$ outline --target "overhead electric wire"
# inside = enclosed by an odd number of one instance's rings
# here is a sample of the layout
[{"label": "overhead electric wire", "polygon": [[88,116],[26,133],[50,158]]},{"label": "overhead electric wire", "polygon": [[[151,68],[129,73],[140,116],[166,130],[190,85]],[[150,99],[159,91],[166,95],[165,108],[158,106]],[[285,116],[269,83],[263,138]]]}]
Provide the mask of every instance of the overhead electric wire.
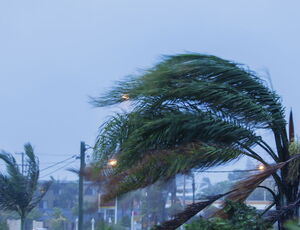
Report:
[{"label": "overhead electric wire", "polygon": [[209,170],[197,171],[195,172],[199,172],[202,173],[200,172],[207,173],[223,173],[238,172],[249,172],[262,171],[259,169],[252,169],[248,170],[224,170],[216,171],[218,170],[213,171],[215,170]]},{"label": "overhead electric wire", "polygon": [[77,156],[75,155],[73,155],[73,156],[64,160],[54,163],[54,164],[40,170],[40,172],[44,171],[55,166],[63,163]]},{"label": "overhead electric wire", "polygon": [[69,162],[61,167],[56,169],[57,170],[54,170],[51,172],[47,174],[40,177],[40,179],[44,178],[62,169],[68,166],[76,161],[78,159],[76,159],[74,160],[70,162]]}]

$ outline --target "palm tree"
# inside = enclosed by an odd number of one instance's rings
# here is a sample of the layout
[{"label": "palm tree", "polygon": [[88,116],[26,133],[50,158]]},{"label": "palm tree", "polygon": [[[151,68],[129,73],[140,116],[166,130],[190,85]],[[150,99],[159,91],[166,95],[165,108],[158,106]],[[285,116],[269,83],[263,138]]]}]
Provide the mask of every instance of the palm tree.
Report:
[{"label": "palm tree", "polygon": [[34,153],[33,147],[29,144],[25,144],[24,148],[26,157],[25,166],[27,167],[24,173],[21,172],[18,164],[14,157],[10,154],[2,151],[0,154],[0,159],[4,161],[6,165],[7,170],[6,174],[0,173],[0,209],[4,211],[10,211],[17,212],[20,217],[21,221],[21,230],[25,230],[25,221],[26,217],[36,206],[47,192],[52,182],[45,182],[39,187],[38,181],[39,177],[39,165],[38,160]]},{"label": "palm tree", "polygon": [[[272,175],[279,191],[275,194],[276,206],[278,210],[296,202],[300,197],[298,192],[299,180],[299,173],[290,178],[290,172],[299,172],[299,163],[295,164],[297,152],[290,151],[289,146],[294,141],[293,126],[291,122],[290,127],[290,137],[288,134],[284,108],[278,95],[266,86],[256,73],[244,66],[215,56],[198,54],[185,54],[165,57],[161,62],[137,76],[132,76],[120,82],[105,95],[97,98],[93,98],[92,103],[97,107],[109,106],[129,101],[129,111],[116,114],[101,127],[99,135],[95,145],[97,161],[88,174],[93,179],[100,180],[98,170],[105,174],[107,192],[105,198],[110,199],[135,189],[143,188],[160,180],[167,180],[178,174],[187,173],[194,169],[199,169],[203,170],[213,166],[222,165],[244,156],[254,159],[262,163],[267,170],[256,180],[252,178],[252,186],[247,187],[246,195],[252,192],[263,180]],[[267,130],[273,133],[275,148],[265,141],[263,136],[259,135],[258,130]],[[118,166],[108,171],[102,169],[105,162],[112,157],[118,157]],[[280,222],[298,215],[296,206],[287,213],[281,216]],[[242,196],[237,199],[241,201],[246,197]],[[237,193],[231,197],[238,198]]]}]

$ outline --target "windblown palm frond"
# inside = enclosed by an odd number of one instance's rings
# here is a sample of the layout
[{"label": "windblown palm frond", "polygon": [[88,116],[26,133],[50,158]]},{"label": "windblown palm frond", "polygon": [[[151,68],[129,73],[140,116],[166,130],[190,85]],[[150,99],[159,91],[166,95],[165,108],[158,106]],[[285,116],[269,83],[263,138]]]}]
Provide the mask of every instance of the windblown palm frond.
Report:
[{"label": "windblown palm frond", "polygon": [[[88,173],[86,175],[88,179],[106,182],[107,193],[103,197],[106,201],[136,189],[143,188],[154,183],[159,180],[167,180],[178,174],[182,174],[190,172],[191,168],[202,170],[213,165],[216,166],[236,159],[244,153],[240,149],[218,146],[209,145],[200,143],[191,143],[184,146],[180,146],[176,148],[163,150],[157,150],[147,153],[145,157],[134,166],[129,168],[126,170],[117,168],[113,169],[100,168],[96,171],[94,166],[87,170]],[[94,172],[90,171],[89,170],[94,170]]]},{"label": "windblown palm frond", "polygon": [[238,148],[242,145],[250,147],[261,139],[257,136],[249,129],[245,128],[233,123],[214,118],[210,114],[202,112],[178,112],[161,112],[161,114],[148,116],[136,112],[128,114],[120,114],[114,117],[107,123],[102,131],[96,144],[97,153],[99,152],[103,162],[110,157],[118,152],[121,152],[118,157],[120,166],[134,165],[144,157],[147,152],[155,150],[162,150],[177,147],[199,141],[212,145],[215,143],[219,145]]},{"label": "windblown palm frond", "polygon": [[277,95],[269,90],[255,74],[241,65],[211,55],[191,54],[185,54],[186,55],[168,56],[162,62],[140,76],[131,78],[121,82],[112,90],[104,96],[93,100],[94,105],[99,106],[105,106],[115,104],[124,101],[122,95],[128,95],[131,101],[137,104],[136,108],[156,108],[169,106],[177,108],[180,106],[189,110],[192,108],[213,111],[236,120],[241,120],[242,122],[251,121],[255,123],[268,123],[277,122],[285,124],[282,106]]}]

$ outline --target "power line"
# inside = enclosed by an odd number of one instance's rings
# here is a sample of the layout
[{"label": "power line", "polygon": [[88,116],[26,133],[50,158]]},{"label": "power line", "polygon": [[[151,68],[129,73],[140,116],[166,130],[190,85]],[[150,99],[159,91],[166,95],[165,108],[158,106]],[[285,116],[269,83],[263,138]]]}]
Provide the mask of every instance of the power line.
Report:
[{"label": "power line", "polygon": [[66,164],[59,168],[58,168],[55,170],[47,174],[40,177],[40,179],[44,178],[62,169],[75,162],[77,159],[74,160]]},{"label": "power line", "polygon": [[[58,162],[39,162],[39,165],[49,165],[56,164]],[[0,163],[0,165],[1,165],[1,164]]]},{"label": "power line", "polygon": [[228,170],[216,171],[210,170],[204,171],[206,170],[202,171],[203,170],[199,171],[195,171],[197,172],[210,173],[223,173],[238,172],[247,172],[262,171],[259,169],[251,169],[249,170]]},{"label": "power line", "polygon": [[52,165],[49,166],[45,168],[40,170],[40,172],[44,171],[57,165],[64,163],[64,162],[69,160],[77,156],[75,155],[73,155],[73,156],[64,160],[57,162]]},{"label": "power line", "polygon": [[71,154],[39,154],[36,156],[40,157],[53,156],[71,156]]}]

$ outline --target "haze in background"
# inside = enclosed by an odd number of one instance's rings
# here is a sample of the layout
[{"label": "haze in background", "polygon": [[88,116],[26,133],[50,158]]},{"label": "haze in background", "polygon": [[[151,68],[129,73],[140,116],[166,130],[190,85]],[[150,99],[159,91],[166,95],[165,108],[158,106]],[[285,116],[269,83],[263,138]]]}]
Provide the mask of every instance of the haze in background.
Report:
[{"label": "haze in background", "polygon": [[[274,89],[282,96],[287,109],[293,108],[297,132],[300,127],[300,105],[299,101],[300,27],[299,1],[260,0],[244,1],[234,0],[220,1],[191,0],[187,1],[161,0],[142,1],[138,0],[56,0],[24,1],[2,0],[0,4],[0,104],[1,111],[0,124],[0,148],[12,152],[21,152],[24,143],[29,141],[34,145],[41,162],[41,169],[79,153],[79,146],[82,139],[92,146],[99,126],[114,109],[93,109],[88,102],[88,96],[97,96],[103,92],[117,80],[140,69],[150,67],[160,60],[160,54],[176,54],[184,52],[198,52],[215,55],[249,65],[253,69],[265,76],[270,72]],[[77,179],[71,173],[61,170],[51,175],[58,179]],[[42,172],[44,176],[57,168]],[[78,167],[78,161],[69,166]],[[245,166],[239,163],[235,168]]]}]

